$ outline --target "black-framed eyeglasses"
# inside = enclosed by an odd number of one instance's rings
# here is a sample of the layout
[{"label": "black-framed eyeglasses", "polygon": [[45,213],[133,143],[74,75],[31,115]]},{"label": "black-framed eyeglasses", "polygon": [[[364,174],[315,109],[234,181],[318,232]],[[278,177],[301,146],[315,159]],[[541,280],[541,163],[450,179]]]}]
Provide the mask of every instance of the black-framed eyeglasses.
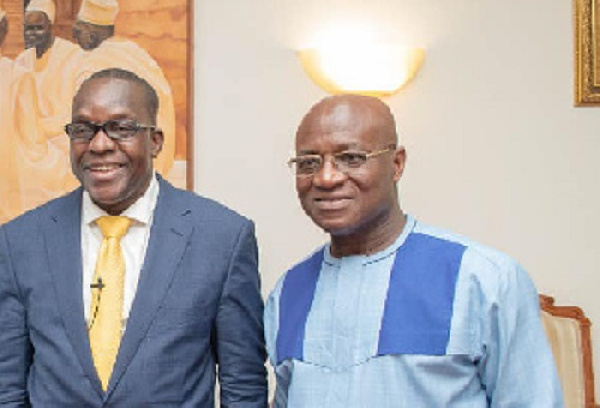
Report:
[{"label": "black-framed eyeglasses", "polygon": [[122,120],[110,120],[100,124],[87,121],[81,121],[75,122],[65,125],[65,132],[72,141],[85,142],[90,142],[101,129],[110,139],[117,141],[124,141],[130,139],[134,136],[141,130],[151,129],[156,130],[157,126],[145,125],[140,124],[132,120],[124,119]]},{"label": "black-framed eyeglasses", "polygon": [[[336,169],[341,172],[348,174],[359,171],[367,162],[370,159],[391,151],[394,151],[396,147],[391,145],[384,149],[372,151],[347,150],[336,153],[330,156]],[[319,172],[325,163],[325,159],[323,155],[315,154],[308,154],[291,158],[287,163],[296,177],[308,177],[313,176]]]}]

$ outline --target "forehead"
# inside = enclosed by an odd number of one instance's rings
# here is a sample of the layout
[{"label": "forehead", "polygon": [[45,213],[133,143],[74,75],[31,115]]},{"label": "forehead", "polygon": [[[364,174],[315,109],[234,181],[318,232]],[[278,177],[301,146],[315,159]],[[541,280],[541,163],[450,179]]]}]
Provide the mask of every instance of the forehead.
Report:
[{"label": "forehead", "polygon": [[76,21],[73,26],[75,28],[81,30],[96,31],[100,31],[105,27],[101,26],[95,25],[85,21],[81,20],[76,20]]},{"label": "forehead", "polygon": [[85,29],[90,27],[91,26],[87,23],[81,20],[76,20],[74,24],[73,25],[74,28],[81,29]]},{"label": "forehead", "polygon": [[296,135],[296,145],[298,149],[342,148],[357,147],[370,147],[380,142],[382,131],[381,121],[374,112],[368,109],[363,109],[347,104],[342,104],[333,106],[313,109],[303,120]]},{"label": "forehead", "polygon": [[74,99],[73,108],[74,113],[83,113],[87,111],[100,109],[111,111],[127,110],[140,115],[147,113],[147,108],[146,93],[141,85],[129,80],[117,78],[95,78],[84,83]]},{"label": "forehead", "polygon": [[40,11],[30,11],[25,13],[24,18],[24,23],[30,25],[36,24],[37,25],[44,25],[48,23],[48,21],[47,17],[45,13]]}]

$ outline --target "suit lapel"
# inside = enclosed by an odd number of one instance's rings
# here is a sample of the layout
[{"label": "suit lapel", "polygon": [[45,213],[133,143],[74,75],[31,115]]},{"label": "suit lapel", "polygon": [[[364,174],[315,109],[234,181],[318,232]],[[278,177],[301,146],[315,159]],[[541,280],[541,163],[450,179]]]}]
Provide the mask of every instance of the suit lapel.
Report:
[{"label": "suit lapel", "polygon": [[160,179],[160,190],[151,231],[143,268],[140,275],[137,289],[127,323],[127,327],[120,346],[119,352],[108,387],[108,395],[114,389],[135,355],[151,324],[166,294],[175,273],[176,267],[187,245],[192,228],[186,217],[190,212],[189,208],[183,205],[177,200],[174,188],[169,184]]},{"label": "suit lapel", "polygon": [[88,334],[83,311],[82,286],[81,224],[81,202],[82,190],[79,189],[59,201],[54,201],[57,205],[51,208],[48,219],[43,220],[45,239],[48,247],[49,271],[53,276],[54,288],[57,300],[67,335],[78,359],[96,391],[101,395],[102,391],[91,356]]}]

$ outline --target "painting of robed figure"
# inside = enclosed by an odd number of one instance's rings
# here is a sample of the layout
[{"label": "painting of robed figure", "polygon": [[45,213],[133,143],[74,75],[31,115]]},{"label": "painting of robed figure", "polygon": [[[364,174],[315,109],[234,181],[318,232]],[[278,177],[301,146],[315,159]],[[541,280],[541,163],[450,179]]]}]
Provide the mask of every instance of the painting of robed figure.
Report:
[{"label": "painting of robed figure", "polygon": [[191,160],[189,156],[191,127],[189,90],[191,86],[189,30],[190,0],[32,0],[28,1],[0,0],[0,224],[26,211],[67,192],[80,185],[71,172],[69,156],[69,140],[63,127],[70,122],[72,98],[83,81],[95,72],[115,66],[131,71],[150,82],[160,99],[156,125],[164,131],[165,143],[155,162],[155,169],[175,185],[185,188],[191,186]]}]

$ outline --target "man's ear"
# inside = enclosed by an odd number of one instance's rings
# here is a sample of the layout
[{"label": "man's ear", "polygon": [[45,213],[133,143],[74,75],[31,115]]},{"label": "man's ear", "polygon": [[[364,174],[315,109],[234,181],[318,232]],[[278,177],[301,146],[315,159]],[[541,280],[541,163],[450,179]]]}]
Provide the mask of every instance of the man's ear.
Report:
[{"label": "man's ear", "polygon": [[156,158],[158,155],[162,150],[163,145],[164,141],[164,136],[163,131],[159,128],[157,128],[151,132],[151,153],[153,158]]},{"label": "man's ear", "polygon": [[406,150],[402,145],[396,148],[394,155],[394,162],[395,168],[394,177],[394,181],[398,182],[402,177],[406,162]]}]

